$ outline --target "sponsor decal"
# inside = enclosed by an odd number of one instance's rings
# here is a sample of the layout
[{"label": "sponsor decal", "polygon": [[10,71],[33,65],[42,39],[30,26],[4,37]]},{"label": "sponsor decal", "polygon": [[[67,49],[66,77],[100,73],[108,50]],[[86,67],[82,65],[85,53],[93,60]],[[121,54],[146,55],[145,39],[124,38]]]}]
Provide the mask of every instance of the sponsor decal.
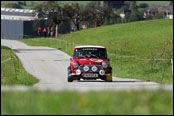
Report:
[{"label": "sponsor decal", "polygon": [[96,52],[97,48],[83,48],[83,50],[95,50]]},{"label": "sponsor decal", "polygon": [[90,61],[98,62],[102,62],[104,60],[96,59],[90,59]]}]

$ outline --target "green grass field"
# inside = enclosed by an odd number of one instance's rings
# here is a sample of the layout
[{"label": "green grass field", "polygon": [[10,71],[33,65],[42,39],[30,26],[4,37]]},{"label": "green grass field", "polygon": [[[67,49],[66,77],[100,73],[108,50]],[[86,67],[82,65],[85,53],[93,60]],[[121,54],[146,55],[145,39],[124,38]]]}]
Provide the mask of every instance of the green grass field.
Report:
[{"label": "green grass field", "polygon": [[[37,5],[42,3],[44,1],[26,1],[26,6],[22,5],[22,8],[25,9],[32,9]],[[89,2],[91,1],[58,1],[59,4],[62,5],[75,3],[79,3],[81,5],[85,5]],[[1,1],[1,6],[2,8],[6,8],[6,4],[11,3],[17,3],[17,1]]]},{"label": "green grass field", "polygon": [[31,75],[26,72],[23,67],[18,58],[10,48],[3,46],[1,46],[1,62],[4,61],[9,58],[13,58],[12,59],[6,62],[1,63],[1,85],[20,85],[18,84],[27,85],[32,85],[38,82],[38,79],[37,79]]},{"label": "green grass field", "polygon": [[145,3],[149,5],[170,5],[170,1],[137,1],[137,3],[138,5],[142,3]]},{"label": "green grass field", "polygon": [[[145,60],[143,59],[152,59],[156,58],[158,59],[173,58],[173,20],[162,19],[160,20],[154,20],[135,22],[131,23],[119,24],[108,26],[104,26],[97,28],[93,28],[75,32],[68,34],[62,35],[55,39],[45,38],[23,39],[21,41],[34,46],[47,46],[60,49],[72,56],[73,48],[73,43],[80,45],[98,45],[105,46],[107,49],[109,58],[111,58],[111,66],[113,66],[113,75],[118,77],[133,78],[157,82],[162,83],[173,83],[172,72],[171,61]],[[135,57],[128,58],[125,56],[133,56]],[[63,42],[64,41],[70,44],[67,45]],[[62,41],[60,44],[60,39]],[[110,54],[115,54],[113,55]]]},{"label": "green grass field", "polygon": [[[170,1],[137,1],[137,3],[138,5],[142,3],[145,3],[149,5],[170,5]],[[42,3],[44,1],[31,1],[33,2],[29,1],[26,1],[26,6],[22,5],[22,8],[27,9],[33,9],[35,5]],[[85,5],[91,1],[59,1],[59,4],[62,5],[74,3],[79,3],[81,5]],[[18,1],[1,1],[1,7],[4,8],[6,7],[6,4],[11,3],[15,3]],[[103,4],[103,1],[101,1],[101,4]]]},{"label": "green grass field", "polygon": [[90,92],[80,93],[75,91],[47,92],[34,91],[22,92],[1,92],[1,114],[4,115],[92,115],[90,114],[97,115],[139,115],[173,115],[173,91],[157,90],[159,91],[121,91],[123,92],[105,91],[96,92],[92,91]]}]

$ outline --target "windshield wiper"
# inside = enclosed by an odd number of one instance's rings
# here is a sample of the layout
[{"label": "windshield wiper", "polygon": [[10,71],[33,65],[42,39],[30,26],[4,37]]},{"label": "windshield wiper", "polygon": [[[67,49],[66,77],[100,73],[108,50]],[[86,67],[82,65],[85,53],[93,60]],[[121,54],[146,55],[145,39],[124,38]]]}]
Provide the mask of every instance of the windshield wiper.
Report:
[{"label": "windshield wiper", "polygon": [[79,58],[87,58],[84,56],[78,56],[80,57],[76,57]]},{"label": "windshield wiper", "polygon": [[95,55],[91,55],[91,57],[98,58],[99,58],[99,57]]}]

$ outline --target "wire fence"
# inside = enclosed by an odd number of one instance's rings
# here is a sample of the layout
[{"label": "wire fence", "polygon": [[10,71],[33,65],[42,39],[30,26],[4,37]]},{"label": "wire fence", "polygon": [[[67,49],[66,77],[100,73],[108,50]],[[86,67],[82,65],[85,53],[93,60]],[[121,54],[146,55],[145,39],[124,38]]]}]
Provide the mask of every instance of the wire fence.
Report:
[{"label": "wire fence", "polygon": [[14,58],[9,57],[11,58],[7,58],[6,60],[1,61],[1,64],[9,61],[13,59]]},{"label": "wire fence", "polygon": [[[173,74],[173,58],[143,58],[136,56],[131,55],[129,56],[125,55],[121,55],[113,54],[108,52],[107,54],[113,58],[115,58],[117,60],[122,59],[126,59],[128,60],[133,59],[139,61],[137,60],[142,61],[169,61],[171,62],[172,76]],[[66,52],[70,54],[74,53],[73,52],[74,47],[79,46],[81,45],[79,44],[74,43],[76,42],[68,42],[64,40],[58,39],[57,38],[55,42],[57,42],[57,47],[62,48],[64,48],[65,52]],[[54,38],[52,38],[53,40],[54,43]]]},{"label": "wire fence", "polygon": [[[68,42],[64,40],[52,38],[45,38],[50,40],[49,43],[51,45],[53,45],[54,44],[56,48],[61,49],[62,49],[67,53],[71,55],[72,55],[74,47],[79,46],[81,45],[79,44],[74,43],[76,42]],[[143,58],[131,55],[132,56],[122,55],[113,54],[109,52],[107,54],[111,57],[117,60],[121,59],[125,59],[129,60],[131,59],[132,61],[132,59],[136,60],[147,61],[169,61],[171,62],[172,76],[173,74],[173,58],[168,59],[170,58]],[[3,61],[0,62],[3,63],[4,63],[8,61],[8,60],[12,60],[9,58]]]}]

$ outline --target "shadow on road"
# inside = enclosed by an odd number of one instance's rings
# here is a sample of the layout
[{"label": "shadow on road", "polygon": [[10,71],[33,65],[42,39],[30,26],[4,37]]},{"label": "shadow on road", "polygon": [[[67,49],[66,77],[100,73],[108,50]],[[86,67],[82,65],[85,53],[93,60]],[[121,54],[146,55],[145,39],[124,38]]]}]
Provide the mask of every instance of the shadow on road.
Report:
[{"label": "shadow on road", "polygon": [[12,50],[16,52],[29,51],[55,51],[59,49],[54,48],[56,49],[14,49]]},{"label": "shadow on road", "polygon": [[[136,80],[134,81],[117,81],[107,82],[110,83],[126,83],[139,82],[147,82],[149,81]],[[105,82],[107,81],[99,80],[81,80],[79,81],[77,82]]]},{"label": "shadow on road", "polygon": [[56,49],[12,49],[15,51],[56,51],[58,49],[54,48]]}]

